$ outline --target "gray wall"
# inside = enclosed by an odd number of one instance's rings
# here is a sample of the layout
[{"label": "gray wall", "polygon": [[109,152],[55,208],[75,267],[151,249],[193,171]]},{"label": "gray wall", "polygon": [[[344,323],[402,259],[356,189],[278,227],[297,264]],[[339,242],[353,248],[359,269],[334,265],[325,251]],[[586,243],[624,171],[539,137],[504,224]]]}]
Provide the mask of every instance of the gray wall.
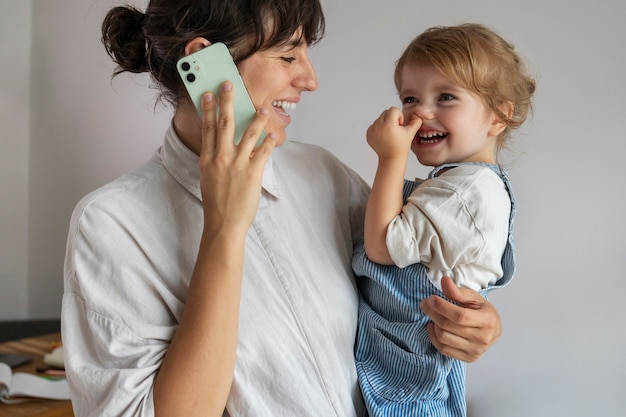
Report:
[{"label": "gray wall", "polygon": [[[31,3],[14,0],[6,3],[0,3],[0,319],[25,316],[28,311],[28,273],[27,269],[28,237],[28,219],[27,206],[29,190],[29,155],[30,127],[29,118],[30,114],[29,83],[31,29],[30,25]],[[54,297],[54,303],[58,303],[58,297]]]},{"label": "gray wall", "polygon": [[[509,39],[528,60],[539,81],[535,115],[517,138],[518,157],[509,167],[519,205],[516,234],[519,269],[511,286],[491,295],[505,322],[503,338],[477,363],[469,365],[468,394],[471,416],[621,416],[626,414],[622,391],[626,388],[626,331],[622,322],[626,315],[625,257],[626,213],[621,167],[625,148],[626,88],[625,25],[626,3],[620,0],[605,0],[593,2],[464,0],[432,1],[323,0],[328,22],[327,37],[311,51],[321,86],[316,94],[305,94],[290,128],[290,138],[325,145],[370,182],[375,171],[375,156],[365,142],[364,131],[381,110],[397,103],[392,82],[393,63],[408,41],[428,26],[473,21],[487,24]],[[94,0],[21,1],[3,0],[0,4],[0,259],[0,319],[59,317],[62,288],[62,266],[70,211],[82,195],[148,159],[159,144],[171,111],[154,105],[155,92],[146,76],[122,77],[110,82],[113,66],[99,42],[99,23],[112,1]],[[427,170],[413,162],[408,176],[423,175]]]}]

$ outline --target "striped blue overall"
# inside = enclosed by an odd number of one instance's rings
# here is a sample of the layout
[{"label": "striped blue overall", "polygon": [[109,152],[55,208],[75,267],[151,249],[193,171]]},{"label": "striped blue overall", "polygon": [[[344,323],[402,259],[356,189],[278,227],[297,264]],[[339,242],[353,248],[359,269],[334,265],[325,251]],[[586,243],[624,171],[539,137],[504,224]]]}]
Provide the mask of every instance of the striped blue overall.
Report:
[{"label": "striped blue overall", "polygon": [[[431,282],[423,264],[419,263],[401,269],[393,265],[382,265],[371,262],[366,256],[362,240],[356,245],[352,263],[360,292],[359,325],[355,350],[357,373],[368,412],[371,417],[409,417],[413,416],[466,417],[465,386],[465,363],[440,354],[430,342],[427,331],[428,318],[419,307],[419,302],[432,295],[444,296]],[[515,270],[514,247],[512,232],[515,211],[515,203],[507,174],[496,165],[487,165],[499,175],[505,184],[511,199],[511,212],[509,222],[509,236],[501,262],[504,274],[494,285],[480,292],[484,297],[489,290],[505,286],[511,279]],[[409,196],[420,183],[406,180],[404,186],[404,199]],[[446,165],[433,169],[428,178],[434,177],[438,171],[451,166]]]}]

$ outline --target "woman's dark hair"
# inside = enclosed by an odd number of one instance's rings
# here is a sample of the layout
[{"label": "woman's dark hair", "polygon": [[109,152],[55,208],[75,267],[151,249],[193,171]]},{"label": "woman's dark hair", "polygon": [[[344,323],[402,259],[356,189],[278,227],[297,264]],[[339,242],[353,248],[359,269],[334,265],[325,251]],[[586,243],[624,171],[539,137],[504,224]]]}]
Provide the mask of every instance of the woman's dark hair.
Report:
[{"label": "woman's dark hair", "polygon": [[161,97],[175,106],[182,97],[186,97],[184,86],[176,70],[176,62],[183,56],[186,43],[196,37],[203,37],[213,43],[222,42],[228,46],[237,63],[250,57],[253,53],[285,43],[301,28],[303,38],[310,46],[324,37],[325,21],[320,0],[151,0],[144,13],[132,6],[116,7],[108,12],[102,24],[102,41],[109,55],[118,66],[113,75],[125,72],[139,73],[148,72],[161,86]]}]

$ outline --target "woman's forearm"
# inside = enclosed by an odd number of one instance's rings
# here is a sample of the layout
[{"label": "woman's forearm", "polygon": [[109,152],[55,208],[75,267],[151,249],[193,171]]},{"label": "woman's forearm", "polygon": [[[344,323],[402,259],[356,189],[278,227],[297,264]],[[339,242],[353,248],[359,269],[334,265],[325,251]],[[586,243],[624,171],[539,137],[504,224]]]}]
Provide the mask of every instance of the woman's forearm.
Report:
[{"label": "woman's forearm", "polygon": [[191,281],[185,308],[181,321],[156,378],[154,390],[154,397],[156,416],[222,416],[231,386],[235,364],[245,236],[238,238],[226,233],[222,236],[203,236],[197,261]]}]

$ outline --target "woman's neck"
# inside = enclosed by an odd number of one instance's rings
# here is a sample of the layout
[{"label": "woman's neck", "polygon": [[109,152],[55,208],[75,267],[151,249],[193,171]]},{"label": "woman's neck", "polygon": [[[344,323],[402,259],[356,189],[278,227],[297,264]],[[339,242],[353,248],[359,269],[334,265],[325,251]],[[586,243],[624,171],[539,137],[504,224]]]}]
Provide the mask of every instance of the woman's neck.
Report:
[{"label": "woman's neck", "polygon": [[173,123],[176,133],[185,146],[186,146],[199,156],[202,144],[201,131],[201,121],[194,107],[187,104],[181,104],[177,106],[174,116]]}]

